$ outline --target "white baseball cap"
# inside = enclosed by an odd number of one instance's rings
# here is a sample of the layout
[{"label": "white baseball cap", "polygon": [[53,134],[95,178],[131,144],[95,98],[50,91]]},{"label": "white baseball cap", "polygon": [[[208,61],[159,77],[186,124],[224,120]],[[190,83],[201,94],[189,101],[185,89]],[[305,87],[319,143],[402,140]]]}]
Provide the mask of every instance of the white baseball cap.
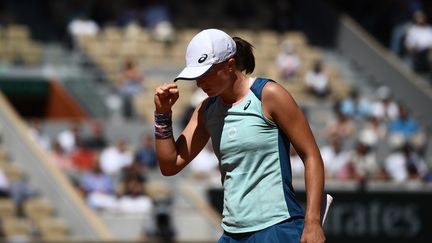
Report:
[{"label": "white baseball cap", "polygon": [[186,60],[186,66],[174,80],[174,82],[180,79],[190,80],[194,80],[208,71],[213,64],[217,64],[227,60],[236,54],[236,45],[234,40],[226,33],[217,29],[206,29],[194,36],[188,45],[185,56]]}]

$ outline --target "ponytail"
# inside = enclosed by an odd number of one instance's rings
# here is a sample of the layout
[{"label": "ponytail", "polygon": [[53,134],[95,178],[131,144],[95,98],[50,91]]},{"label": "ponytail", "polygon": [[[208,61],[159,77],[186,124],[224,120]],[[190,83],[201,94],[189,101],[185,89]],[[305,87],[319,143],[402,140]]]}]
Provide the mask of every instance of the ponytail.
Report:
[{"label": "ponytail", "polygon": [[255,59],[252,48],[254,47],[250,44],[250,43],[243,39],[239,37],[233,37],[234,42],[235,40],[236,46],[236,55],[235,53],[236,66],[241,72],[245,71],[246,74],[249,74],[253,72],[255,68]]}]

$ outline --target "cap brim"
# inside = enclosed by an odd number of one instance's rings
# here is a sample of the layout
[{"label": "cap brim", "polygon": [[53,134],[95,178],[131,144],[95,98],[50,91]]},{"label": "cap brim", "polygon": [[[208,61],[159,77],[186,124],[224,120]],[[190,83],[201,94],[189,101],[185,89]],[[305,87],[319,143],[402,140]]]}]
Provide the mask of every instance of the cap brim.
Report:
[{"label": "cap brim", "polygon": [[208,71],[210,69],[212,65],[210,64],[208,65],[207,65],[196,67],[188,67],[184,68],[181,72],[174,80],[174,82],[181,79],[184,80],[194,80],[198,78]]}]

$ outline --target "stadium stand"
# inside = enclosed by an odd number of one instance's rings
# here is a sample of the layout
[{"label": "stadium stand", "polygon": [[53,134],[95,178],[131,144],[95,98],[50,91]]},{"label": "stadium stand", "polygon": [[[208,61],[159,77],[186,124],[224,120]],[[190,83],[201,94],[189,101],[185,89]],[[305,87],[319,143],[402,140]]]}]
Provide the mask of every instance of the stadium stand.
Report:
[{"label": "stadium stand", "polygon": [[[19,208],[10,198],[0,199],[0,212],[2,235],[4,239],[33,239],[49,241],[88,240],[145,241],[160,237],[174,237],[180,242],[215,242],[221,234],[219,209],[215,202],[220,198],[220,181],[206,176],[194,178],[188,168],[174,178],[163,178],[157,168],[139,168],[137,192],[143,198],[151,200],[152,208],[144,212],[128,214],[119,210],[118,199],[127,191],[124,171],[110,177],[114,182],[111,209],[91,209],[88,205],[88,196],[81,190],[80,177],[89,170],[78,171],[74,166],[68,153],[62,158],[73,164],[67,169],[58,169],[50,163],[47,154],[52,151],[43,149],[24,135],[30,126],[17,117],[8,105],[2,103],[0,118],[4,132],[3,140],[5,146],[0,147],[0,166],[10,182],[26,178],[42,193],[27,200]],[[416,107],[417,103],[410,97],[419,97],[421,104],[430,104],[430,100],[412,91],[408,79],[413,79],[416,75],[393,76],[401,67],[381,54],[371,62],[369,52],[379,53],[376,43],[368,39],[350,19],[344,18],[339,37],[341,52],[313,44],[304,31],[296,30],[277,31],[269,29],[255,29],[228,27],[227,31],[234,36],[239,36],[251,41],[255,48],[257,67],[252,76],[272,77],[289,90],[307,115],[321,149],[331,151],[328,145],[335,137],[342,136],[342,156],[332,152],[328,158],[344,162],[344,155],[349,154],[360,161],[372,161],[371,156],[383,170],[392,149],[400,148],[400,140],[394,140],[386,133],[381,137],[361,136],[363,129],[374,130],[373,122],[340,104],[348,104],[353,90],[358,91],[360,98],[368,101],[370,106],[379,103],[379,94],[374,91],[383,83],[391,87],[390,101],[403,103],[415,111],[414,115],[425,113],[426,106]],[[77,36],[71,50],[46,46],[31,39],[29,29],[22,25],[9,26],[0,32],[0,58],[8,64],[30,68],[48,61],[63,63],[66,76],[59,75],[59,82],[88,113],[91,118],[101,122],[106,143],[91,151],[96,156],[122,139],[126,140],[126,151],[134,155],[137,150],[140,134],[152,134],[153,110],[153,89],[163,82],[169,82],[184,65],[184,53],[187,43],[201,29],[184,27],[175,29],[175,38],[166,43],[153,38],[151,29],[134,23],[122,28],[111,23],[105,25],[94,35]],[[389,175],[381,177],[380,171],[373,171],[371,177],[363,166],[356,172],[349,165],[342,169],[329,165],[327,188],[334,191],[352,193],[354,198],[358,192],[379,191],[418,190],[430,194],[430,190],[425,171],[409,173],[401,184],[393,183]],[[129,120],[116,113],[120,103],[116,88],[124,60],[134,59],[143,75],[144,91],[134,98],[133,103],[138,116]],[[78,136],[71,139],[77,147],[83,146],[80,156],[88,155],[89,144],[80,144],[91,135],[91,120],[84,119],[70,120],[52,120],[48,119],[43,120],[42,131],[53,143],[74,121],[80,127]],[[304,79],[318,59],[324,64],[324,72],[328,76],[330,94],[325,97],[318,97],[306,91]],[[281,52],[283,43],[288,43],[299,57],[300,65],[294,75],[287,78],[282,77],[276,65],[277,55]],[[195,82],[178,82],[182,94],[174,109],[175,133],[180,132],[182,127],[180,123],[195,91]],[[431,146],[426,141],[430,138],[427,115],[422,115],[419,132],[424,135],[413,138],[417,151],[409,151],[415,158],[422,149],[422,158],[430,168]],[[294,186],[301,194],[304,190],[301,166],[293,168]],[[373,147],[371,155],[362,157],[361,151],[357,153],[357,144],[359,140]],[[401,94],[401,89],[396,86],[404,81],[405,91],[415,94],[401,100],[394,94]],[[375,69],[383,66],[388,67],[388,63],[394,64],[384,75]],[[350,124],[335,119],[338,114],[343,112]],[[370,76],[386,78],[385,74],[397,78],[389,80],[375,80]],[[379,124],[385,128],[389,126],[389,120],[383,118]],[[351,125],[356,128],[343,134],[342,130]],[[121,151],[109,150],[119,157],[124,155]],[[127,163],[121,167],[128,171],[132,166]],[[330,227],[335,223],[330,215]],[[113,113],[105,115],[105,108]],[[14,160],[8,162],[9,153]],[[212,201],[211,192],[216,192]],[[60,53],[61,59],[54,58]],[[428,92],[426,87],[422,92]]]},{"label": "stadium stand", "polygon": [[4,62],[10,63],[14,63],[28,65],[40,65],[42,62],[43,54],[41,45],[32,39],[29,29],[26,26],[14,24],[15,25],[9,25],[1,32],[0,37],[0,53]]}]

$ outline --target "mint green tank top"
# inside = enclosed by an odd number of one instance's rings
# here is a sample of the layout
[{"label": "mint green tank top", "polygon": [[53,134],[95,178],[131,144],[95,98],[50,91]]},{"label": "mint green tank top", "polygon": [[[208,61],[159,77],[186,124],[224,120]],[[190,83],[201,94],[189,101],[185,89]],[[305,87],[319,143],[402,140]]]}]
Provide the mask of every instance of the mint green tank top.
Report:
[{"label": "mint green tank top", "polygon": [[222,224],[224,230],[231,233],[240,233],[256,231],[263,229],[295,216],[303,217],[303,212],[295,197],[291,182],[292,180],[289,156],[289,140],[276,124],[265,117],[262,110],[261,93],[268,79],[256,78],[246,97],[236,104],[230,105],[224,104],[218,96],[209,98],[205,112],[205,124],[211,137],[214,150],[219,162],[224,192],[224,202]]}]

